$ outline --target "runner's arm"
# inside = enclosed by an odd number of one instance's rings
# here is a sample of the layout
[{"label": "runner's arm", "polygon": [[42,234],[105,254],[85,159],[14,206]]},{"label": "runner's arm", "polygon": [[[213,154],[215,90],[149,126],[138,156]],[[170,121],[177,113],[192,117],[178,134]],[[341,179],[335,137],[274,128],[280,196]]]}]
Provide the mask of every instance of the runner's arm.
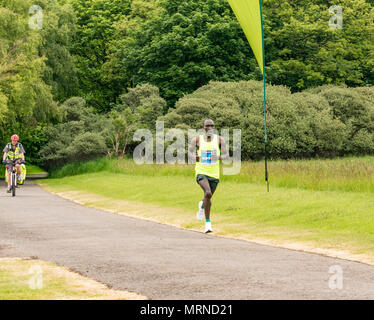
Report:
[{"label": "runner's arm", "polygon": [[219,137],[219,143],[221,147],[221,154],[219,158],[219,160],[225,160],[229,158],[229,151],[228,153],[227,145],[225,141],[222,137]]},{"label": "runner's arm", "polygon": [[199,137],[196,137],[192,139],[189,145],[188,152],[188,156],[190,160],[195,159],[195,161],[199,161],[199,159],[198,155],[196,151],[196,148],[199,143]]}]

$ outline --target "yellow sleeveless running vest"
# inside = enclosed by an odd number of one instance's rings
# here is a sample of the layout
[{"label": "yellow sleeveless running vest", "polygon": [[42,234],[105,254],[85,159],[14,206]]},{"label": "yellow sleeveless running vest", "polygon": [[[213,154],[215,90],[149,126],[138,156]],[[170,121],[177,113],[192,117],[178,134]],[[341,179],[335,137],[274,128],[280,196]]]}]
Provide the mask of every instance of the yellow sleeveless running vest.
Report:
[{"label": "yellow sleeveless running vest", "polygon": [[9,149],[10,146],[11,148],[11,144],[8,144],[9,151],[8,151],[7,155],[8,159],[9,159],[13,161],[20,158],[20,146],[18,142],[15,149],[15,151],[11,151],[13,150],[10,148]]},{"label": "yellow sleeveless running vest", "polygon": [[200,161],[196,162],[195,168],[195,172],[196,176],[200,174],[208,176],[214,178],[219,179],[220,175],[220,167],[219,160],[212,159],[212,155],[220,156],[219,139],[217,134],[213,136],[210,142],[207,142],[205,137],[201,135],[199,138],[199,148],[198,153]]}]

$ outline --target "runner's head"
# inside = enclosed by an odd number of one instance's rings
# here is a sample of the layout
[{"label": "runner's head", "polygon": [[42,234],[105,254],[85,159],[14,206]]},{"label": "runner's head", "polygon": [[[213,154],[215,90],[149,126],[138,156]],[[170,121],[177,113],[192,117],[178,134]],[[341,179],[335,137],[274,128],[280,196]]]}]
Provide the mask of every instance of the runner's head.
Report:
[{"label": "runner's head", "polygon": [[15,145],[19,140],[19,139],[18,135],[15,134],[11,136],[12,145],[13,143]]},{"label": "runner's head", "polygon": [[203,127],[204,131],[205,131],[207,136],[212,136],[214,133],[214,124],[213,120],[209,119],[205,119],[207,120],[204,120]]}]

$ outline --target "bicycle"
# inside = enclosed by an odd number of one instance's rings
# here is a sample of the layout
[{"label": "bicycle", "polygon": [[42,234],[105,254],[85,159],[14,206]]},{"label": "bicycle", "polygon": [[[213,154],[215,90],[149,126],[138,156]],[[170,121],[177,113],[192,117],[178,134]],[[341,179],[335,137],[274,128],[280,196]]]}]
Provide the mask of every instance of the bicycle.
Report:
[{"label": "bicycle", "polygon": [[[12,165],[11,179],[11,183],[10,185],[11,189],[11,193],[12,197],[16,196],[16,191],[18,180],[17,169],[16,171],[15,161],[7,160],[8,161],[3,161],[4,164],[6,164],[6,172],[8,172],[9,165]],[[23,164],[25,162],[22,162],[19,164]]]}]

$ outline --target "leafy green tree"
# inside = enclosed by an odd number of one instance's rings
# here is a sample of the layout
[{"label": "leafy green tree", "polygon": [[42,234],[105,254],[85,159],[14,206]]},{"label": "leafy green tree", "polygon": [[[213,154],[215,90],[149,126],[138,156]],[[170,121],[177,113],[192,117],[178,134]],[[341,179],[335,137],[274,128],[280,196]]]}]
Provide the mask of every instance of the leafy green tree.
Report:
[{"label": "leafy green tree", "polygon": [[[148,82],[160,88],[161,96],[167,100],[169,107],[185,93],[189,93],[212,80],[218,80],[225,81],[254,78],[259,72],[251,50],[226,0],[185,1],[169,0],[159,1],[159,7],[152,7],[157,13],[150,16],[134,15],[117,25],[117,36],[111,47],[110,66],[112,74],[107,77],[114,78],[123,87]],[[149,1],[137,1],[138,11],[140,7],[150,7]]]},{"label": "leafy green tree", "polygon": [[125,156],[128,148],[132,149],[135,145],[131,142],[135,130],[141,128],[149,129],[155,132],[155,125],[158,117],[162,115],[167,103],[160,97],[158,88],[149,84],[142,84],[144,85],[139,85],[134,88],[129,88],[127,93],[120,96],[121,103],[109,114],[112,121],[113,132],[111,136],[111,140],[115,157],[121,156],[121,157]]},{"label": "leafy green tree", "polygon": [[71,5],[65,0],[37,0],[32,3],[39,5],[43,10],[43,28],[39,31],[41,36],[41,43],[39,49],[39,56],[46,56],[46,67],[44,71],[43,77],[46,83],[52,87],[52,92],[55,100],[61,102],[74,95],[77,94],[77,90],[78,82],[76,74],[76,69],[70,51],[72,44],[72,40],[75,30],[75,15]]},{"label": "leafy green tree", "polygon": [[114,23],[130,12],[130,0],[93,0],[89,1],[83,0],[75,0],[71,2],[77,19],[76,28],[72,49],[75,59],[77,68],[80,90],[79,95],[84,97],[89,104],[94,106],[97,111],[108,111],[110,106],[110,102],[114,102],[116,96],[118,92],[112,93],[115,91],[112,84],[104,79],[104,75],[101,70],[102,66],[107,60],[109,42],[115,37],[114,27]]},{"label": "leafy green tree", "polygon": [[[264,3],[264,22],[268,81],[274,84],[286,85],[293,91],[300,91],[307,88],[328,84],[355,86],[374,85],[374,44],[373,40],[374,28],[373,22],[374,18],[374,8],[363,0],[340,0],[336,1],[306,0],[287,1],[267,0]],[[343,24],[342,29],[330,29],[329,20],[333,15],[328,11],[331,5],[341,6],[343,16]]]},{"label": "leafy green tree", "polygon": [[123,87],[131,87],[135,86],[133,82],[129,81],[124,81],[123,71],[120,67],[120,60],[122,56],[118,54],[118,50],[124,46],[130,34],[133,33],[133,30],[139,28],[141,24],[155,16],[159,15],[161,11],[158,0],[132,0],[131,5],[131,10],[127,15],[123,15],[118,21],[113,24],[115,31],[114,39],[111,41],[108,47],[108,57],[107,62],[104,63],[102,68],[103,82],[110,84],[113,89],[113,97],[119,97],[122,93]]},{"label": "leafy green tree", "polygon": [[[116,24],[116,35],[110,47],[110,57],[104,69],[107,78],[113,80],[114,87],[134,86],[140,83],[148,82],[160,88],[161,95],[167,100],[169,108],[180,97],[197,89],[211,80],[226,81],[256,79],[260,81],[261,75],[248,43],[226,0],[161,0],[151,6],[149,1],[139,0],[132,6],[136,9]],[[372,85],[374,76],[374,45],[372,40],[374,12],[372,6],[363,0],[340,0],[333,3],[319,0],[300,0],[292,1],[264,0],[264,19],[266,58],[266,68],[269,82],[279,85],[287,85],[293,92],[326,84],[357,86]],[[333,4],[343,7],[343,29],[332,30],[329,26],[329,21],[332,16],[329,12],[329,7]],[[148,8],[148,14],[143,14],[144,10]]]},{"label": "leafy green tree", "polygon": [[128,144],[128,140],[130,132],[134,129],[138,119],[138,115],[133,112],[130,108],[127,108],[121,112],[114,110],[111,111],[110,116],[112,123],[113,132],[110,136],[111,143],[113,148],[113,152],[110,151],[110,155],[114,153],[114,157],[124,157],[126,154],[126,148]]},{"label": "leafy green tree", "polygon": [[153,85],[147,84],[138,85],[134,88],[128,88],[128,92],[120,96],[121,103],[120,108],[123,109],[130,108],[131,110],[139,115],[139,125],[143,128],[154,130],[155,128],[155,123],[158,117],[162,115],[165,110],[166,106],[166,101],[160,97],[159,89]]},{"label": "leafy green tree", "polygon": [[[10,1],[2,0],[0,3],[0,122],[0,141],[4,143],[9,140],[10,135],[16,132],[22,137],[30,136],[31,132],[38,132],[38,126],[42,126],[51,121],[57,120],[59,116],[56,103],[54,102],[50,87],[43,81],[43,75],[46,67],[45,63],[46,59],[40,56],[38,51],[42,41],[39,30],[33,30],[29,28],[29,20],[28,11],[33,2],[29,0],[14,0]],[[34,137],[37,140],[41,137]]]}]

